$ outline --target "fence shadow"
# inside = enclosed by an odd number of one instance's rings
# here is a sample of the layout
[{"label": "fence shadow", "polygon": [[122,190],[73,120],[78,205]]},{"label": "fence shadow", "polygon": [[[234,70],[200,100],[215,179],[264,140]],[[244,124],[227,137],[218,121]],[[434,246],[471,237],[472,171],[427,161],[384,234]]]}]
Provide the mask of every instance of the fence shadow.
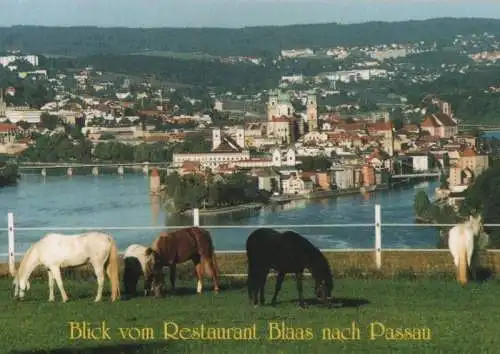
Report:
[{"label": "fence shadow", "polygon": [[[162,293],[162,297],[167,296],[192,296],[197,295],[195,286],[186,286],[176,287],[175,291],[171,290],[169,280],[165,284],[166,288],[163,289]],[[233,278],[221,278],[220,288],[220,292],[226,292],[240,290],[246,288],[246,280]],[[207,281],[204,285],[203,293],[213,293],[213,285],[212,281]]]},{"label": "fence shadow", "polygon": [[148,342],[125,344],[120,344],[96,346],[95,347],[79,348],[70,347],[46,350],[11,351],[10,354],[43,354],[47,353],[56,354],[95,354],[104,352],[108,354],[110,353],[114,354],[151,353],[163,353],[168,351],[166,350],[171,350],[171,344],[167,345],[164,341],[155,341],[153,342]]},{"label": "fence shadow", "polygon": [[[363,298],[334,298],[329,302],[327,306],[320,300],[316,298],[309,298],[303,300],[307,306],[314,306],[323,307],[331,309],[350,308],[358,308],[362,306],[372,303],[368,300]],[[292,300],[278,301],[277,304],[284,303],[298,303],[298,299],[294,299]]]}]

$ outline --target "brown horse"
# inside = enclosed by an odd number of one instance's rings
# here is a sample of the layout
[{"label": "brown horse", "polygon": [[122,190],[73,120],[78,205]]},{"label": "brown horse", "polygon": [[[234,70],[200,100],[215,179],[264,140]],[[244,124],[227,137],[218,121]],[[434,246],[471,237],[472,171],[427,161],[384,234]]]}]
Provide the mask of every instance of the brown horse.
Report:
[{"label": "brown horse", "polygon": [[160,295],[161,289],[164,282],[164,278],[161,271],[164,266],[170,267],[170,279],[173,292],[175,291],[176,269],[177,264],[192,260],[195,266],[197,278],[197,293],[202,293],[204,269],[212,277],[214,284],[214,292],[218,294],[219,288],[219,271],[215,255],[214,248],[211,236],[207,230],[197,227],[190,227],[170,232],[161,232],[146,251],[147,257],[155,252],[155,257],[150,257],[150,259],[157,259],[156,264],[149,267],[154,270],[154,285],[156,297]]}]

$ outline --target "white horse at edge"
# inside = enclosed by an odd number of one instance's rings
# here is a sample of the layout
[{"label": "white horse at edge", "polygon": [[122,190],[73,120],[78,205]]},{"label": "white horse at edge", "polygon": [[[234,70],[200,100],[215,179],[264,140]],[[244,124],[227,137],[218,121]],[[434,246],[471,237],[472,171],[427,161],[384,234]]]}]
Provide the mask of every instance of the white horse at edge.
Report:
[{"label": "white horse at edge", "polygon": [[98,283],[96,302],[101,301],[105,276],[105,269],[111,283],[111,300],[114,301],[120,298],[119,269],[118,251],[114,239],[109,234],[98,232],[88,232],[86,233],[69,235],[54,233],[49,233],[30,247],[24,256],[17,271],[15,272],[13,284],[15,288],[14,297],[22,300],[30,286],[29,278],[34,270],[40,265],[48,268],[49,301],[55,301],[54,290],[54,281],[57,283],[63,302],[68,302],[68,296],[64,288],[61,275],[61,268],[70,267],[75,267],[87,264],[92,264]]},{"label": "white horse at edge", "polygon": [[471,215],[466,222],[456,225],[450,229],[448,234],[449,236],[448,241],[449,249],[453,258],[454,263],[457,268],[457,281],[464,287],[468,281],[468,270],[471,269],[472,273],[476,272],[471,268],[471,262],[474,250],[475,237],[482,231],[482,218],[480,214],[476,217]]}]

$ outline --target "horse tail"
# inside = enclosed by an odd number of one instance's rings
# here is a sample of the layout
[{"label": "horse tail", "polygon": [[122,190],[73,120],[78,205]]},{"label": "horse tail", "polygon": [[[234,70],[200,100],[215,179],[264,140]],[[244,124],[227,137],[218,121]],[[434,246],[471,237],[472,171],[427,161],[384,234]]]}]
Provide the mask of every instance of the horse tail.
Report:
[{"label": "horse tail", "polygon": [[460,242],[459,248],[458,259],[458,280],[461,285],[464,286],[466,285],[468,281],[467,270],[467,252],[466,243],[464,242]]},{"label": "horse tail", "polygon": [[218,280],[219,280],[220,271],[218,265],[215,252],[212,252],[211,256],[208,257],[208,261],[211,266],[210,268],[206,262],[205,265],[205,270],[209,276],[214,277]]},{"label": "horse tail", "polygon": [[110,237],[111,246],[108,263],[107,269],[107,273],[111,283],[111,300],[114,301],[118,300],[120,297],[119,269],[119,263],[118,250],[115,241]]},{"label": "horse tail", "polygon": [[205,270],[209,276],[213,278],[216,283],[217,290],[220,285],[220,279],[219,277],[220,273],[218,265],[216,258],[215,249],[211,235],[209,231],[204,229],[200,229],[201,234],[205,237],[206,241],[207,249],[200,251],[204,253],[202,256],[204,259],[206,256],[207,261],[204,265]]}]

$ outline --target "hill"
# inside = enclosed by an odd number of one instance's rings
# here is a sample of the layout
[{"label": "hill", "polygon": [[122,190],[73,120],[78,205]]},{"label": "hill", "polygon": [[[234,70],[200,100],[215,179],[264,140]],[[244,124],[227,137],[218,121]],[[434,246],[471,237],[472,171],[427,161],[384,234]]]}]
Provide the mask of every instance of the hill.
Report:
[{"label": "hill", "polygon": [[197,52],[217,56],[263,56],[267,57],[277,55],[281,49],[304,48],[318,49],[339,46],[357,46],[387,43],[404,43],[420,41],[449,41],[458,34],[481,34],[485,32],[496,34],[500,33],[500,20],[492,19],[469,19],[442,18],[419,21],[387,22],[370,22],[358,24],[341,24],[333,23],[283,26],[247,27],[236,29],[208,28],[151,28],[147,29],[129,28],[68,27],[15,26],[0,28],[0,51],[16,49],[26,52],[68,56],[80,56],[100,54],[127,54],[148,51],[165,51],[185,53]]}]

